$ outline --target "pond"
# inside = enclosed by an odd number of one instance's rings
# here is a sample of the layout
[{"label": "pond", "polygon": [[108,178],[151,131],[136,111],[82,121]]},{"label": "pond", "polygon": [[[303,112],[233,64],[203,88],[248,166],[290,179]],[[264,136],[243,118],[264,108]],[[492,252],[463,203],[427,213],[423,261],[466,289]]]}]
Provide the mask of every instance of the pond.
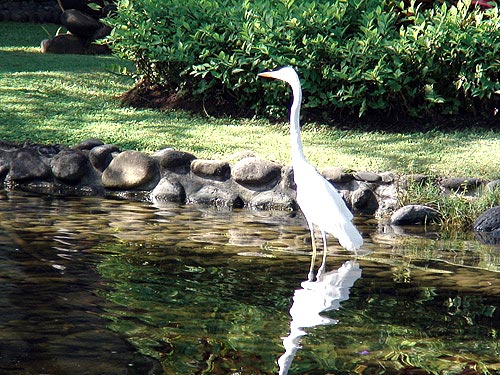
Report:
[{"label": "pond", "polygon": [[2,191],[0,197],[0,374],[44,374],[278,374],[500,374],[500,279],[500,248],[481,244],[469,233],[460,240],[439,238],[430,228],[389,228],[369,218],[357,218],[356,224],[366,240],[358,255],[343,250],[330,240],[325,272],[318,281],[306,282],[310,261],[309,233],[301,213],[236,210],[229,211],[193,206],[155,206],[151,203],[91,198],[58,198]]}]

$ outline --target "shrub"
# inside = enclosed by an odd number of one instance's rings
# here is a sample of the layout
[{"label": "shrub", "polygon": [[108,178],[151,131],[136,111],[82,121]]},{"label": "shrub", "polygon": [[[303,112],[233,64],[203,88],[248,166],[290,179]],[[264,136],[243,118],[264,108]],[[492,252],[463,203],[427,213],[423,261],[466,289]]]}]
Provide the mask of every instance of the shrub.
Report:
[{"label": "shrub", "polygon": [[118,0],[118,13],[107,21],[114,28],[109,40],[115,53],[134,62],[139,76],[148,84],[161,86],[172,92],[198,97],[230,97],[242,106],[248,106],[256,110],[283,108],[286,89],[264,90],[271,83],[255,79],[258,72],[286,65],[296,66],[302,78],[306,108],[327,109],[363,114],[374,109],[419,115],[434,113],[457,113],[461,111],[481,111],[492,106],[495,92],[500,90],[499,77],[500,65],[496,56],[500,47],[500,18],[497,7],[483,11],[466,1],[453,5],[441,4],[424,11],[412,4],[395,7],[390,0],[298,1],[245,0],[241,2],[232,0]]}]

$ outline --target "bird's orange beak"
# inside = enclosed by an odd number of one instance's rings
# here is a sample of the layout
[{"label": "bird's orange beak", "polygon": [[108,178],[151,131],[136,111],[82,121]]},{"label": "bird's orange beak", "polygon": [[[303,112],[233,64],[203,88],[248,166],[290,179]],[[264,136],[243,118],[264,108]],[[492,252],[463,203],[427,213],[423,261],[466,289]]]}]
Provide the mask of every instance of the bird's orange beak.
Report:
[{"label": "bird's orange beak", "polygon": [[259,77],[274,78],[272,74],[274,72],[263,72],[258,74]]}]

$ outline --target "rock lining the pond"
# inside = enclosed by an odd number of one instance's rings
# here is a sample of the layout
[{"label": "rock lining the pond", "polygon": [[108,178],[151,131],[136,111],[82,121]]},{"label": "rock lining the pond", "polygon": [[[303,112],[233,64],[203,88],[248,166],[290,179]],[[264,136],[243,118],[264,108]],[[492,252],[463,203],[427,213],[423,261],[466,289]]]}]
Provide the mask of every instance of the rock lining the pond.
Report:
[{"label": "rock lining the pond", "polygon": [[[136,151],[122,151],[115,145],[107,144],[97,139],[88,139],[73,147],[57,145],[18,144],[0,141],[0,178],[5,188],[61,196],[89,195],[151,201],[159,205],[170,202],[208,205],[224,208],[241,208],[287,210],[297,210],[293,169],[259,157],[250,152],[240,154],[240,159],[231,164],[227,161],[199,159],[193,154],[167,147],[150,155]],[[399,176],[389,172],[377,173],[362,171],[353,171],[336,167],[328,167],[321,172],[337,189],[350,209],[357,215],[373,215],[378,218],[387,218],[392,214],[392,224],[399,225],[422,223],[437,219],[439,213],[427,207],[415,206],[399,207],[398,198],[411,181],[425,181],[428,177],[421,175]],[[487,186],[492,189],[500,187],[499,180],[489,182],[473,178],[447,179],[440,186],[444,194],[458,190],[473,194],[475,190]]]},{"label": "rock lining the pond", "polygon": [[500,244],[500,206],[496,206],[487,210],[477,218],[473,225],[474,230],[481,241],[485,243],[492,244]]}]

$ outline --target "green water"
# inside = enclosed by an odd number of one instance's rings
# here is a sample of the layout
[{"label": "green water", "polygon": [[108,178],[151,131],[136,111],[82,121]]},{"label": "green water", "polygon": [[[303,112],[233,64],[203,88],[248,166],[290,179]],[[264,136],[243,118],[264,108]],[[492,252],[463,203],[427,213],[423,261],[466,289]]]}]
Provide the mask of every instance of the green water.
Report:
[{"label": "green water", "polygon": [[465,240],[442,240],[433,233],[410,228],[413,233],[398,233],[371,220],[357,220],[366,242],[359,256],[343,251],[331,240],[324,281],[305,284],[310,261],[308,232],[300,215],[285,212],[221,211],[193,206],[156,207],[148,203],[90,198],[57,199],[10,192],[0,192],[0,374],[275,374],[280,373],[301,374],[500,374],[500,345],[497,337],[500,326],[500,248],[480,244],[468,233]]}]

